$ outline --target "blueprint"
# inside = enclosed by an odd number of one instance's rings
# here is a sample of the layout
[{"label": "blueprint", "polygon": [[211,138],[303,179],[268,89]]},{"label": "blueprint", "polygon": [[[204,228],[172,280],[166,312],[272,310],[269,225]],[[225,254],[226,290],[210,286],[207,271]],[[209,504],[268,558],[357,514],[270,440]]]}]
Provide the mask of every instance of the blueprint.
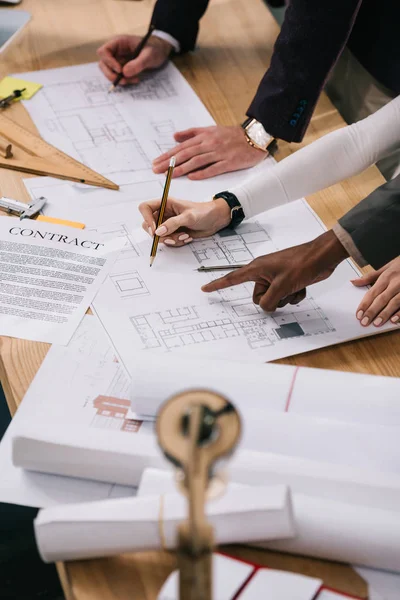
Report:
[{"label": "blueprint", "polygon": [[154,266],[149,268],[150,239],[144,232],[136,230],[129,234],[128,261],[122,255],[96,297],[93,306],[125,367],[130,371],[138,352],[171,353],[236,360],[269,361],[363,336],[377,333],[376,328],[361,328],[355,317],[355,311],[365,291],[354,287],[350,282],[359,273],[350,261],[343,262],[330,278],[309,288],[307,298],[297,305],[289,305],[272,313],[266,313],[252,302],[253,284],[247,283],[210,294],[203,293],[199,287],[223,273],[198,273],[198,267],[206,265],[224,265],[248,262],[259,256],[301,243],[320,235],[325,228],[304,199],[261,214],[258,219],[243,223],[234,231],[224,231],[209,238],[195,241],[182,248],[176,249],[160,246]]},{"label": "blueprint", "polygon": [[[176,68],[171,64],[160,70],[145,77],[138,85],[127,88],[120,87],[112,94],[108,93],[109,84],[95,63],[90,64],[35,72],[28,75],[43,84],[42,92],[25,105],[44,139],[100,173],[120,184],[136,180],[148,180],[149,176],[155,179],[151,171],[151,162],[157,156],[175,145],[173,135],[177,130],[196,125],[206,126],[214,124],[212,118]],[[185,104],[185,112],[179,109]]]}]

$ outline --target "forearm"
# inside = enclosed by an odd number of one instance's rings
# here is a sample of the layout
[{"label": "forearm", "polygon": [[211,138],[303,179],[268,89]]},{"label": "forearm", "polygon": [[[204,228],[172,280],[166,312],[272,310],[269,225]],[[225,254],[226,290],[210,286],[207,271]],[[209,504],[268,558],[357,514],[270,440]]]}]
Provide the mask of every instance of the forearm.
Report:
[{"label": "forearm", "polygon": [[400,255],[400,175],[393,180],[381,186],[342,217],[333,229],[335,234],[349,253],[357,262],[361,266],[370,265],[378,269]]},{"label": "forearm", "polygon": [[228,191],[236,195],[241,203],[247,218],[274,207],[314,193],[363,171],[400,145],[400,95],[381,109],[367,118],[353,125],[334,131],[276,164],[272,169],[266,170],[242,185]]},{"label": "forearm", "polygon": [[345,45],[350,33],[362,0],[292,0],[287,9],[281,31],[276,42],[270,66],[260,84],[255,97],[247,112],[248,115],[260,121],[271,135],[284,140],[299,142],[303,137],[317,101],[329,74]]}]

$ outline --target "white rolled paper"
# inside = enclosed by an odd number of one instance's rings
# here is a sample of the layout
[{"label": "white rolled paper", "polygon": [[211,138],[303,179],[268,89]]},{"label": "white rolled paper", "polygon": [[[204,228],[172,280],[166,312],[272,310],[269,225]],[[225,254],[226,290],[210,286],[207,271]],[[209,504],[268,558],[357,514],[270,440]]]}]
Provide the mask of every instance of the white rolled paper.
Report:
[{"label": "white rolled paper", "polygon": [[363,566],[392,571],[400,571],[400,513],[330,501],[326,499],[314,498],[300,494],[293,494],[293,503],[297,536],[292,540],[288,540],[263,544],[267,548],[285,552],[356,564]]},{"label": "white rolled paper", "polygon": [[256,486],[277,485],[281,484],[289,485],[292,493],[297,492],[312,496],[348,503],[375,508],[391,510],[400,512],[400,479],[399,475],[369,468],[356,468],[350,465],[329,464],[319,461],[317,456],[315,460],[293,456],[286,456],[277,454],[243,450],[236,453],[228,464],[229,481]]},{"label": "white rolled paper", "polygon": [[[270,549],[332,560],[352,563],[374,568],[400,572],[400,512],[379,509],[336,501],[325,498],[318,498],[292,492],[292,497],[296,534],[293,538],[265,543],[261,546]],[[172,473],[152,469],[148,469],[143,474],[138,491],[139,497],[146,497],[146,494],[163,493],[172,489],[175,484]],[[227,490],[248,488],[240,484],[230,483]],[[254,495],[258,494],[258,487],[253,487]]]},{"label": "white rolled paper", "polygon": [[86,479],[137,487],[144,468],[153,467],[170,469],[171,465],[163,456],[153,433],[146,433],[142,435],[123,433],[119,431],[108,431],[106,439],[102,430],[90,429],[84,427],[64,428],[63,425],[47,427],[45,421],[40,428],[36,425],[31,429],[28,425],[20,429],[19,433],[13,438],[12,455],[13,465],[27,470]]},{"label": "white rolled paper", "polygon": [[[46,562],[82,559],[115,555],[126,552],[161,549],[165,545],[169,550],[175,547],[177,525],[188,517],[188,501],[179,493],[158,495],[52,507],[40,511],[34,523],[37,545],[42,558]],[[206,507],[207,516],[214,529],[215,542],[219,544],[247,542],[293,537],[294,530],[289,489],[283,485],[259,489],[255,495],[252,488],[232,489],[219,499],[209,502]]]},{"label": "white rolled paper", "polygon": [[159,356],[157,364],[157,378],[154,378],[154,366],[147,353],[134,357],[134,361],[129,367],[132,378],[131,395],[132,411],[154,418],[162,403],[180,390],[198,388],[214,390],[224,395],[240,410],[246,414],[249,409],[283,412],[317,418],[329,419],[358,424],[400,426],[400,378],[340,372],[322,369],[300,368],[285,365],[242,363],[238,369],[238,362],[205,359],[200,357],[195,359],[179,355],[179,361],[174,354]]}]

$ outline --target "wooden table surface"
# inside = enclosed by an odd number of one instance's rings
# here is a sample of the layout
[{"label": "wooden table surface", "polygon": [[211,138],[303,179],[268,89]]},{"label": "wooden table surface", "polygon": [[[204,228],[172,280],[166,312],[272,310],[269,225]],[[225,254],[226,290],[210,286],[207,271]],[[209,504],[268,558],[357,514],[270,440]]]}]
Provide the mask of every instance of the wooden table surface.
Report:
[{"label": "wooden table surface", "polygon": [[[269,62],[278,27],[261,0],[213,0],[202,22],[197,51],[178,58],[174,61],[218,123],[226,125],[240,123]],[[16,44],[12,44],[0,63],[0,77],[12,73],[72,65],[96,60],[95,49],[111,36],[122,33],[144,33],[154,4],[151,0],[137,2],[118,0],[69,0],[65,2],[50,0],[24,0],[23,9],[32,12],[33,19]],[[170,555],[155,552],[98,560],[72,563],[58,566],[67,598],[77,600],[117,599],[154,600],[161,584],[174,565],[174,558]],[[400,376],[400,337],[397,331],[352,342],[277,361],[288,364],[394,376]],[[3,337],[0,341],[0,377],[11,411],[15,412],[47,352],[47,344]],[[365,595],[365,585],[351,569],[342,565],[244,548],[233,548],[230,552],[266,565],[321,575],[326,583],[355,594]],[[384,181],[378,170],[373,166],[362,174],[308,198],[311,205],[328,227],[345,212]],[[307,143],[343,125],[342,119],[324,94],[318,105],[303,144]],[[23,200],[29,198],[22,183],[23,175],[10,171],[0,170],[0,194]],[[8,116],[35,130],[22,105],[15,105],[6,112]],[[281,144],[278,159],[297,149],[299,145]]]}]

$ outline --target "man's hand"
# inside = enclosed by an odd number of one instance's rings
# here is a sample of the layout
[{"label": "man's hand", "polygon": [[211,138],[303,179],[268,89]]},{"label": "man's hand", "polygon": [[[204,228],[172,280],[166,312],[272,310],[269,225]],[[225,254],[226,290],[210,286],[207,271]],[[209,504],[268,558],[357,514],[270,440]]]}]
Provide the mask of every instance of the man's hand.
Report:
[{"label": "man's hand", "polygon": [[166,208],[164,223],[156,230],[156,223],[160,206],[160,199],[153,200],[139,204],[139,209],[144,219],[143,228],[151,237],[156,232],[160,237],[160,241],[168,245],[178,247],[191,242],[193,238],[208,237],[228,225],[231,220],[231,211],[224,198],[204,203],[197,203],[169,198]]},{"label": "man's hand", "polygon": [[134,50],[140,42],[142,38],[139,36],[122,35],[111,40],[99,48],[97,52],[100,59],[99,66],[106,77],[112,82],[115,80],[117,74],[123,72],[123,77],[120,82],[121,85],[135,84],[139,82],[139,75],[144,71],[159,68],[166,62],[173,48],[168,42],[154,36],[150,37],[145,47],[136,59],[130,60]]},{"label": "man's hand", "polygon": [[357,318],[363,326],[367,326],[373,323],[377,327],[384,325],[389,319],[395,324],[400,322],[400,256],[377,271],[368,274],[351,282],[357,287],[373,284],[371,288],[365,295],[356,312]]},{"label": "man's hand", "polygon": [[341,262],[349,255],[331,230],[310,242],[278,252],[257,258],[248,265],[210,283],[201,288],[208,293],[250,281],[254,282],[253,302],[266,311],[271,312],[288,304],[297,304],[305,298],[307,286],[325,279],[329,277],[340,262]]},{"label": "man's hand", "polygon": [[157,158],[153,163],[153,172],[158,173],[163,173],[167,170],[171,156],[176,156],[176,165],[173,177],[186,175],[193,180],[203,180],[224,173],[251,167],[265,159],[266,153],[249,145],[246,139],[244,130],[239,126],[213,126],[204,128],[194,128],[176,133],[174,137],[178,144],[173,149]]}]

